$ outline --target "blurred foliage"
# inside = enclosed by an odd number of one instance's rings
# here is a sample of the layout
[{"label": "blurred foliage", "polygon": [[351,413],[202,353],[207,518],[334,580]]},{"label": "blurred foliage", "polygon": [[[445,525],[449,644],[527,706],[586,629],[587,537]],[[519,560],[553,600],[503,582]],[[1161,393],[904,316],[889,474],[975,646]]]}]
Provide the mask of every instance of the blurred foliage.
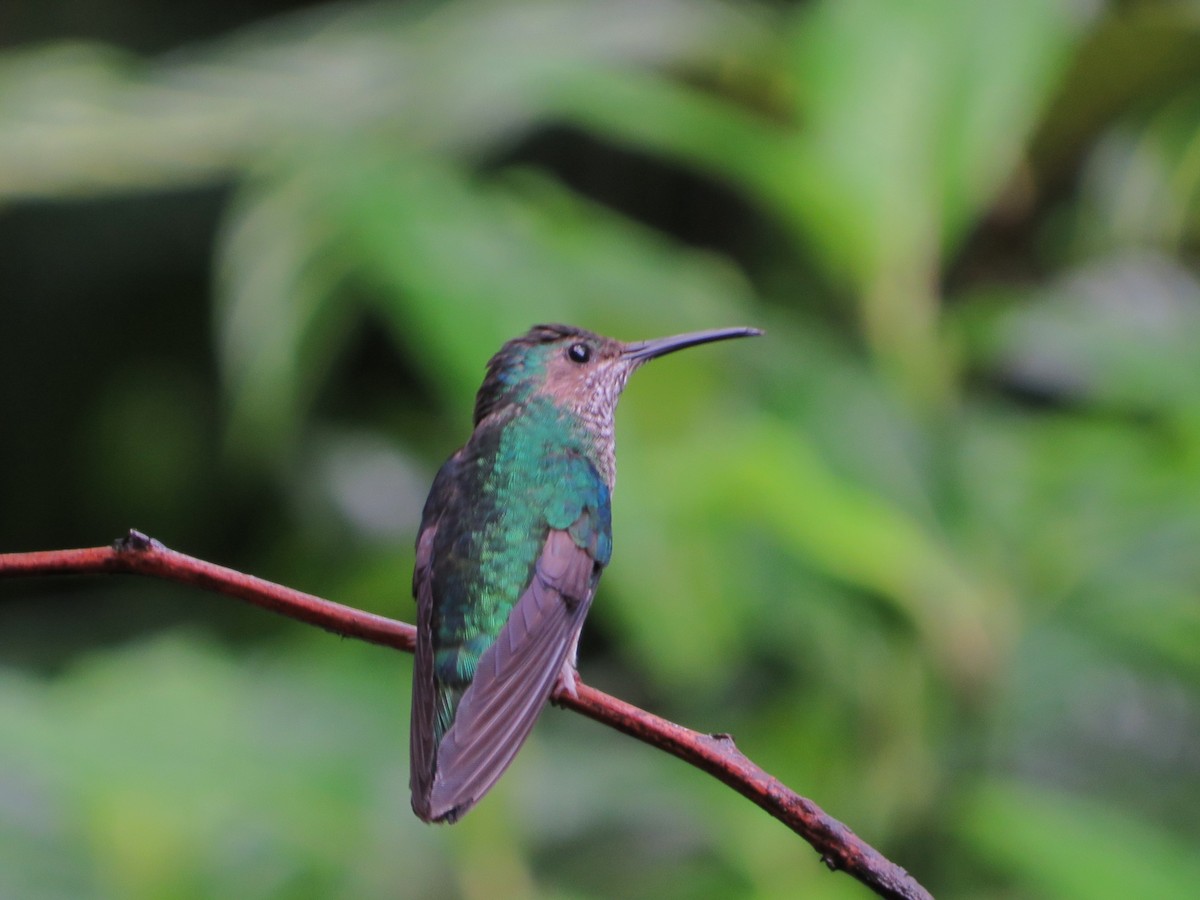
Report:
[{"label": "blurred foliage", "polygon": [[[0,366],[0,526],[4,551],[95,544],[133,524],[182,549],[365,608],[408,619],[412,536],[433,470],[466,436],[471,398],[491,351],[536,321],[568,321],[628,339],[733,323],[765,326],[768,338],[672,357],[636,377],[623,404],[615,555],[584,637],[583,677],[695,728],[735,732],[744,751],[913,871],[937,895],[976,898],[1189,897],[1200,877],[1193,849],[1200,837],[1200,279],[1200,4],[823,0],[788,6],[683,1],[336,4],[234,27],[228,9],[192,29],[115,0],[91,39],[54,40],[52,3],[0,52],[0,267],[6,315]],[[826,872],[794,835],[700,773],[579,719],[550,711],[496,793],[454,829],[422,827],[407,811],[407,660],[186,590],[140,582],[42,580],[0,586],[0,897],[865,896],[865,888]]]}]

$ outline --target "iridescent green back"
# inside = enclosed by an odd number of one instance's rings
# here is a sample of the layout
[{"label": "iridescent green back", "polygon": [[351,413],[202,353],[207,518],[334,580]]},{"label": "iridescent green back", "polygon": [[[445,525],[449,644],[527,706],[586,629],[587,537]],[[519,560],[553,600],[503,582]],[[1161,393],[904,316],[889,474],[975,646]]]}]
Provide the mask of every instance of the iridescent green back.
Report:
[{"label": "iridescent green back", "polygon": [[588,434],[546,397],[537,397],[476,431],[468,445],[441,469],[426,505],[422,529],[438,522],[433,551],[432,581],[434,604],[432,621],[437,719],[435,734],[439,740],[452,723],[456,705],[473,678],[480,657],[495,640],[532,577],[534,568],[551,529],[565,530],[596,562],[595,578],[611,557],[611,518],[609,488],[589,460]]}]

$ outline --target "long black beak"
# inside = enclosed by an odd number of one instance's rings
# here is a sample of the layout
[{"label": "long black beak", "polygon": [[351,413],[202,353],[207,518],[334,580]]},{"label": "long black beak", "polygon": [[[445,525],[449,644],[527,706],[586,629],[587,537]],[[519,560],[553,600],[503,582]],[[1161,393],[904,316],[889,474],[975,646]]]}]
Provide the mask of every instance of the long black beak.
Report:
[{"label": "long black beak", "polygon": [[763,330],[747,327],[715,329],[687,333],[673,336],[626,344],[622,355],[625,359],[642,362],[679,350],[706,343],[736,338],[755,336],[763,334]]}]

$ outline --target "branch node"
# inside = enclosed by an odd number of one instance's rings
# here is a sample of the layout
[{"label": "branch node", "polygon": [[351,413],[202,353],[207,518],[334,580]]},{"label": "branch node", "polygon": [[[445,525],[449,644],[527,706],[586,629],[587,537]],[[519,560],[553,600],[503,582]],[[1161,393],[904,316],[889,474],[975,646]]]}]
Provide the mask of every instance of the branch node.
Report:
[{"label": "branch node", "polygon": [[152,551],[161,551],[166,549],[165,545],[155,539],[136,529],[130,528],[127,534],[115,540],[112,545],[113,549],[120,553],[134,553]]}]

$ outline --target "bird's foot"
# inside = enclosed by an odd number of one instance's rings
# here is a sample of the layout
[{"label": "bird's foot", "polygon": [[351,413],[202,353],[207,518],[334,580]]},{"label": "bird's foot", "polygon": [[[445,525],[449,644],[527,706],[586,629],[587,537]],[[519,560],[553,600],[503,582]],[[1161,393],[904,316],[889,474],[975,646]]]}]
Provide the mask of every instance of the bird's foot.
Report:
[{"label": "bird's foot", "polygon": [[566,660],[556,678],[552,696],[555,698],[568,697],[573,700],[578,700],[577,684],[578,685],[577,671],[571,660]]}]

